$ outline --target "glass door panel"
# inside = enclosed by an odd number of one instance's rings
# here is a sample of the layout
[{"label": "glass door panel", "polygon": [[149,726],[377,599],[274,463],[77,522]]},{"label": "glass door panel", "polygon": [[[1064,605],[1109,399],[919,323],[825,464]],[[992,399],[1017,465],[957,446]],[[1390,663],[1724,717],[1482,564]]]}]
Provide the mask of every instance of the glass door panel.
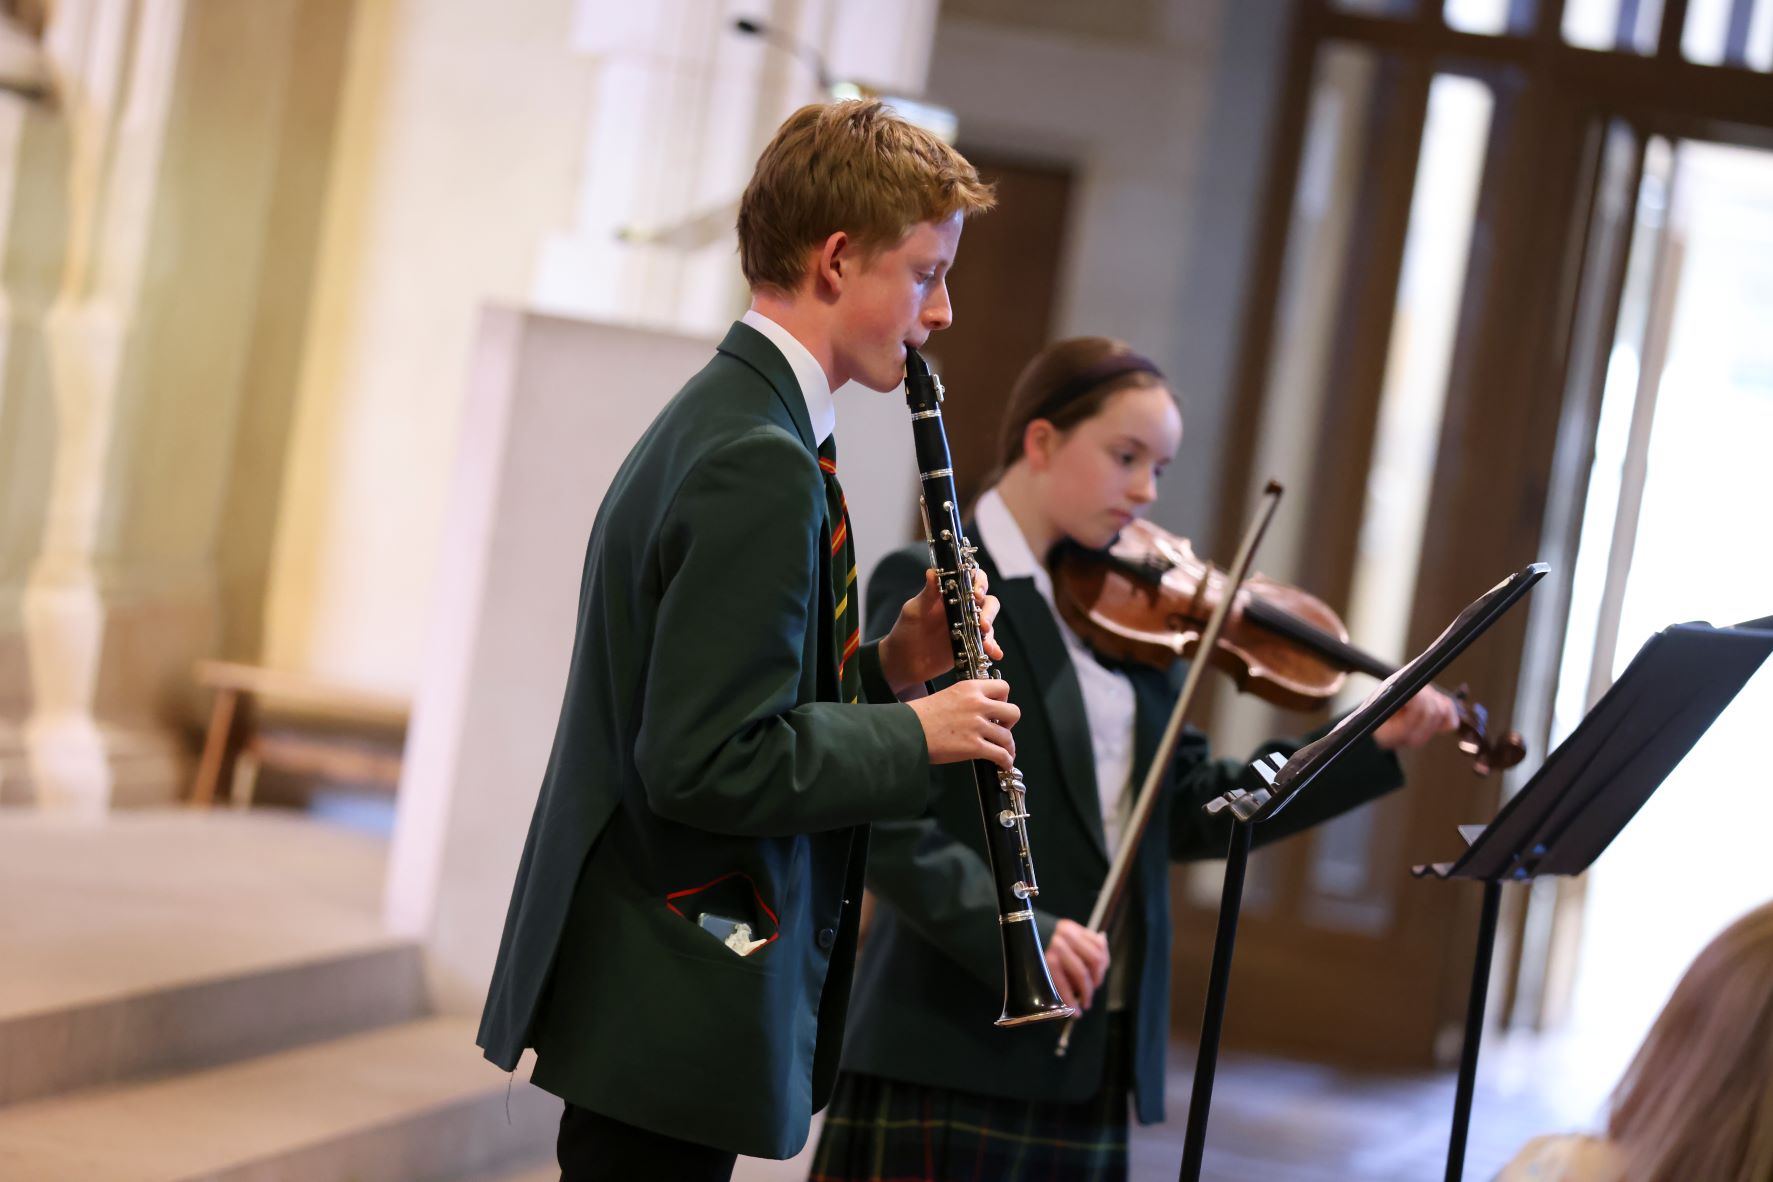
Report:
[{"label": "glass door panel", "polygon": [[[1362,183],[1372,167],[1374,117],[1380,82],[1378,54],[1333,44],[1320,54],[1307,116],[1306,133],[1290,219],[1273,351],[1263,403],[1263,430],[1259,438],[1248,504],[1271,476],[1291,489],[1306,489],[1317,459],[1318,432],[1345,282],[1356,216],[1361,207]],[[1289,506],[1274,522],[1264,542],[1261,566],[1276,578],[1297,579],[1296,563],[1304,545],[1308,515]]]},{"label": "glass door panel", "polygon": [[1735,65],[1763,71],[1773,68],[1773,0],[1690,0],[1681,38],[1681,55],[1694,63],[1710,65]]},{"label": "glass door panel", "polygon": [[[1601,645],[1590,696],[1617,676],[1649,635],[1670,623],[1697,618],[1723,625],[1773,614],[1773,549],[1764,544],[1773,511],[1773,470],[1766,453],[1773,435],[1773,225],[1773,153],[1684,141],[1676,147],[1663,250],[1668,257],[1651,300],[1650,340],[1665,337],[1664,360],[1644,377],[1653,394],[1642,413],[1641,487],[1618,500],[1635,519],[1622,579],[1607,590],[1617,599],[1615,639]],[[1596,1050],[1634,1047],[1692,955],[1730,919],[1773,895],[1773,864],[1766,858],[1764,835],[1773,825],[1773,775],[1757,757],[1773,707],[1773,668],[1763,668],[1591,871],[1571,1016],[1577,1033],[1592,1032]],[[1666,869],[1670,851],[1693,850],[1674,875]]]},{"label": "glass door panel", "polygon": [[1536,5],[1532,3],[1521,3],[1517,0],[1445,0],[1443,15],[1448,27],[1461,32],[1494,35],[1506,33],[1524,33],[1530,30],[1534,19]]},{"label": "glass door panel", "polygon": [[1566,42],[1577,47],[1603,51],[1610,50],[1644,54],[1655,54],[1661,19],[1662,0],[1566,0],[1560,29]]},{"label": "glass door panel", "polygon": [[[1393,661],[1403,656],[1440,440],[1442,416],[1494,106],[1494,95],[1485,83],[1453,74],[1433,78],[1416,174],[1359,538],[1347,627],[1362,648]],[[1316,922],[1380,928],[1388,917],[1387,892],[1375,879],[1387,861],[1375,856],[1375,815],[1363,809],[1325,826],[1314,847],[1310,875]],[[1351,707],[1372,689],[1365,678],[1351,678],[1342,708]]]}]

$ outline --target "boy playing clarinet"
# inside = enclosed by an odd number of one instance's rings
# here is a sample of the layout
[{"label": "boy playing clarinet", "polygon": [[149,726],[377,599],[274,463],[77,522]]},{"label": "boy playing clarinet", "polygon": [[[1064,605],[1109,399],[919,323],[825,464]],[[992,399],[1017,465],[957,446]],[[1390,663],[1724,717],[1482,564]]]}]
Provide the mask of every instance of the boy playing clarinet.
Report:
[{"label": "boy playing clarinet", "polygon": [[554,747],[525,845],[478,1039],[489,1059],[510,1071],[526,1046],[537,1049],[534,1083],[566,1100],[558,1147],[564,1179],[728,1179],[737,1153],[782,1158],[798,1152],[835,1079],[853,961],[869,821],[914,817],[925,809],[930,765],[985,758],[1009,765],[1016,711],[1002,682],[968,681],[922,697],[923,682],[953,667],[945,614],[930,582],[878,645],[859,645],[859,603],[835,445],[832,391],[850,381],[883,392],[899,386],[906,353],[952,321],[945,283],[966,217],[992,206],[991,192],[961,155],[874,101],[804,107],[782,126],[759,160],[738,212],[738,241],[753,304],[630,452],[601,503],[585,558],[575,645]]}]

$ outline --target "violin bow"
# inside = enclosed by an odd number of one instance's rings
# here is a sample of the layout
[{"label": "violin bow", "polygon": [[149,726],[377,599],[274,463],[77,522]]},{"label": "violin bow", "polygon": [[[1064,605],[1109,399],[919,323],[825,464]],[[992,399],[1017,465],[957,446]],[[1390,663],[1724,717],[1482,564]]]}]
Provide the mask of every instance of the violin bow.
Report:
[{"label": "violin bow", "polygon": [[[1093,933],[1105,931],[1121,900],[1143,835],[1155,810],[1158,794],[1184,725],[1193,698],[1209,664],[1208,655],[1214,652],[1221,632],[1249,570],[1255,552],[1276,510],[1284,488],[1271,478],[1263,490],[1262,500],[1226,575],[1226,589],[1203,630],[1181,692],[1148,770],[1104,883],[1095,902],[1086,928]],[[1065,1020],[1054,1054],[1061,1057],[1066,1055],[1077,1015]]]}]

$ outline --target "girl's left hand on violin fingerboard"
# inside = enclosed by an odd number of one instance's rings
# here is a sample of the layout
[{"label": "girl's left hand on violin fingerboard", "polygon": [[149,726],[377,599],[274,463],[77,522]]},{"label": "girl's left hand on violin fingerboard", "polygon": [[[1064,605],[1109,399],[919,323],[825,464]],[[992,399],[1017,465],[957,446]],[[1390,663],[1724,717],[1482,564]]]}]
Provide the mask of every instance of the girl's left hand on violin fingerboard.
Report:
[{"label": "girl's left hand on violin fingerboard", "polygon": [[1374,741],[1382,748],[1393,750],[1409,749],[1423,745],[1439,735],[1456,730],[1460,722],[1452,698],[1431,687],[1422,690],[1373,732]]}]

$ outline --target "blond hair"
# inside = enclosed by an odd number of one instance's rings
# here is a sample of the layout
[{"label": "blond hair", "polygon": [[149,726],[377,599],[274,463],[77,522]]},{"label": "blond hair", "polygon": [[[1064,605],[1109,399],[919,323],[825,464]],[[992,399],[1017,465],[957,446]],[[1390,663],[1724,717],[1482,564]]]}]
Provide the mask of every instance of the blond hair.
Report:
[{"label": "blond hair", "polygon": [[809,252],[839,230],[852,235],[866,254],[893,246],[918,223],[945,220],[958,212],[966,216],[989,210],[995,203],[992,186],[981,181],[973,165],[934,134],[899,117],[878,100],[851,100],[805,106],[786,119],[762,154],[740,202],[737,225],[742,272],[752,287],[792,293],[806,275]]},{"label": "blond hair", "polygon": [[1773,901],[1739,918],[1706,946],[1681,979],[1614,1093],[1608,1133],[1630,1163],[1625,1176],[1631,1182],[1770,1182],[1773,1178]]}]

